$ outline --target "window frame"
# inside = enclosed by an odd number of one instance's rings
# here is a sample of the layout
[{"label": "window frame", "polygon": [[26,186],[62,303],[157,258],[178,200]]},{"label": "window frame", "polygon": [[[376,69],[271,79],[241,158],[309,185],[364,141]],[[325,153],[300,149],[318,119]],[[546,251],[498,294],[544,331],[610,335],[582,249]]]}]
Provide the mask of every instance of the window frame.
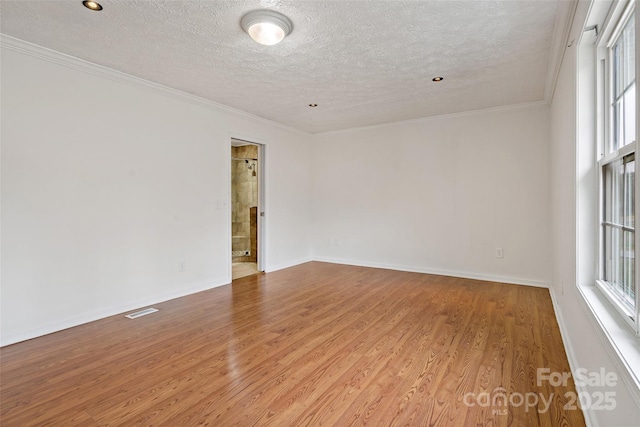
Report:
[{"label": "window frame", "polygon": [[[625,7],[623,12],[615,22],[608,22],[602,35],[599,39],[597,45],[597,60],[596,75],[598,90],[598,100],[599,110],[597,114],[598,130],[597,157],[598,179],[597,216],[598,220],[597,245],[597,260],[596,286],[634,332],[636,336],[640,336],[640,288],[638,274],[640,270],[640,257],[635,255],[639,247],[639,234],[634,223],[634,285],[635,307],[631,311],[615,293],[613,286],[603,279],[605,275],[605,203],[604,196],[605,184],[604,179],[605,167],[637,151],[638,145],[638,101],[637,90],[638,62],[636,57],[634,82],[636,94],[635,99],[636,106],[635,110],[636,116],[635,137],[633,141],[623,146],[609,152],[609,148],[613,146],[614,128],[614,74],[613,47],[617,42],[628,22],[633,19],[636,33],[637,29],[637,10],[635,6],[635,1],[631,0]],[[640,174],[636,169],[635,178],[635,193],[634,216],[640,212]],[[626,91],[622,91],[621,97],[625,97]]]}]

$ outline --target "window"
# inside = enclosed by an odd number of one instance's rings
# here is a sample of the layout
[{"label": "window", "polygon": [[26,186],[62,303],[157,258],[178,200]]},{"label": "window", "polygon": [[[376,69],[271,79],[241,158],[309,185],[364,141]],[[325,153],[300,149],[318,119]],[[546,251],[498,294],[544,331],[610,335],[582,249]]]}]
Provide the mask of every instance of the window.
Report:
[{"label": "window", "polygon": [[638,332],[638,288],[636,270],[637,263],[635,255],[636,239],[635,227],[636,195],[635,153],[637,145],[636,140],[636,100],[635,21],[632,6],[622,16],[607,44],[603,47],[602,98],[605,105],[602,118],[604,133],[601,143],[600,157],[598,163],[600,174],[600,265],[598,273],[598,286],[636,332]]},{"label": "window", "polygon": [[635,287],[634,242],[635,238],[634,221],[634,206],[635,154],[632,153],[603,166],[603,204],[604,218],[602,222],[603,232],[603,244],[604,262],[602,278],[625,308],[633,312],[635,305]]}]

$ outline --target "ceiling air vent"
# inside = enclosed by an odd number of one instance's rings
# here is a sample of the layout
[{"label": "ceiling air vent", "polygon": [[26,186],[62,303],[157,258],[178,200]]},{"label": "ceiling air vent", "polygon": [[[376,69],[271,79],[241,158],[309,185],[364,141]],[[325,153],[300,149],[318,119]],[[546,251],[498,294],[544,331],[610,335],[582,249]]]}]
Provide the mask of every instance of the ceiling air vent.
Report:
[{"label": "ceiling air vent", "polygon": [[129,314],[124,317],[126,317],[130,319],[134,319],[159,311],[158,309],[153,308],[149,308],[140,311]]}]

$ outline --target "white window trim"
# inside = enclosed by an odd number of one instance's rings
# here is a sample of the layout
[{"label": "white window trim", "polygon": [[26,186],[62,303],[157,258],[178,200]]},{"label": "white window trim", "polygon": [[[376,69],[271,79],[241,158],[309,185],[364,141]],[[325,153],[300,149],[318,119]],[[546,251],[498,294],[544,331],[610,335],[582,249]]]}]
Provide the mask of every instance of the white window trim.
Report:
[{"label": "white window trim", "polygon": [[[621,34],[629,19],[637,19],[637,11],[635,7],[635,1],[631,0],[627,2],[620,2],[613,8],[604,25],[605,32],[601,33],[596,42],[597,55],[596,74],[597,82],[598,116],[596,120],[602,132],[598,132],[597,148],[599,153],[597,162],[598,172],[597,199],[598,203],[597,262],[596,278],[602,277],[603,263],[604,237],[602,231],[603,214],[602,205],[603,184],[602,171],[604,166],[625,156],[637,151],[637,140],[638,126],[636,126],[636,140],[610,153],[606,153],[606,148],[612,135],[611,126],[610,90],[611,68],[610,49]],[[610,288],[609,284],[601,280],[596,280],[596,286],[604,297],[615,309],[620,316],[632,330],[635,337],[640,336],[640,295],[638,282],[640,270],[640,257],[636,256],[635,261],[636,282],[635,295],[635,311],[630,310],[621,303]],[[640,170],[635,175],[635,197],[636,203],[635,210],[636,214],[640,213]],[[640,246],[640,233],[634,233],[636,253]],[[638,99],[636,99],[636,125],[640,124],[637,118],[638,112]],[[599,64],[605,59],[606,67],[602,68]],[[636,60],[636,77],[638,74],[638,60]],[[636,377],[640,377],[640,373],[636,373]]]},{"label": "white window trim", "polygon": [[635,319],[636,315],[632,311],[628,309],[620,303],[608,284],[600,280],[596,280],[596,285],[599,290],[604,294],[604,296],[609,302],[616,310],[620,316],[631,328],[635,332],[637,329]]},{"label": "white window trim", "polygon": [[619,372],[626,372],[629,374],[620,376],[631,392],[637,404],[640,405],[640,343],[637,337],[622,318],[610,302],[596,286],[578,286],[582,301],[592,321],[602,340],[610,344],[605,347]]},{"label": "white window trim", "polygon": [[[640,406],[640,341],[637,331],[633,330],[617,309],[616,304],[612,304],[606,289],[601,289],[596,280],[577,280],[577,287],[581,304],[618,371],[636,403]],[[594,46],[596,63],[594,64],[596,76],[592,89],[595,96],[595,104],[591,114],[587,114],[593,122],[587,123],[578,122],[578,126],[593,126],[595,139],[594,144],[589,142],[589,147],[577,148],[595,150],[596,162],[592,163],[597,169],[597,181],[591,186],[594,197],[593,208],[597,214],[593,223],[593,230],[596,237],[593,250],[595,260],[593,272],[595,278],[599,277],[601,258],[600,251],[602,246],[600,237],[601,225],[601,204],[600,200],[601,166],[610,162],[621,153],[611,153],[605,157],[602,143],[609,131],[609,110],[606,106],[607,98],[603,98],[603,84],[609,76],[609,70],[601,68],[601,60],[608,52],[602,41],[615,39],[613,32],[621,30],[622,26],[612,24],[624,21],[624,14],[632,11],[634,0],[625,1],[621,0],[611,7],[606,17],[601,17],[596,41],[586,42]],[[636,174],[636,202],[640,204],[640,170]],[[640,51],[640,27],[636,25],[636,52]],[[640,56],[636,54],[636,76],[640,76]],[[636,108],[637,125],[636,135],[640,129],[640,108]],[[636,257],[636,271],[640,277],[640,257]],[[621,147],[626,155],[637,147]],[[577,117],[580,117],[580,94],[577,100]],[[636,24],[640,22],[640,11],[636,7]],[[636,248],[640,249],[638,243],[640,231],[636,233]],[[636,292],[636,301],[640,300],[640,292]],[[585,184],[577,183],[578,188]]]}]

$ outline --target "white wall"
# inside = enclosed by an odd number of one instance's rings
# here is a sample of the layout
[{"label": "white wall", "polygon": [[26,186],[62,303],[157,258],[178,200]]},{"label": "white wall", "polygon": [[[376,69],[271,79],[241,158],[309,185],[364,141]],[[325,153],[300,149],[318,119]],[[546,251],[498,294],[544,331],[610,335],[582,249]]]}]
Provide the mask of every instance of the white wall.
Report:
[{"label": "white wall", "polygon": [[[549,198],[548,159],[549,129],[548,105],[533,104],[524,106],[421,120],[390,125],[314,135],[313,155],[314,167],[313,196],[314,226],[313,251],[315,259],[354,264],[382,266],[392,268],[546,286],[549,278]],[[504,258],[496,259],[497,247],[503,248]]]},{"label": "white wall", "polygon": [[[3,345],[193,292],[230,282],[230,216],[228,208],[219,204],[230,199],[230,136],[266,143],[266,229],[267,233],[266,268],[272,270],[310,259],[309,243],[311,170],[306,160],[311,156],[309,135],[212,105],[200,104],[172,91],[155,90],[126,78],[63,56],[6,40],[2,50],[1,98],[2,146],[2,240],[1,337]],[[178,260],[186,261],[186,272],[178,272]]]},{"label": "white wall", "polygon": [[[577,204],[577,180],[592,180],[592,173],[582,167],[577,176],[576,87],[577,48],[575,43],[566,50],[551,108],[551,235],[552,271],[550,288],[572,369],[582,368],[597,373],[602,367],[608,372],[615,372],[619,379],[616,386],[609,388],[596,387],[581,389],[592,395],[596,392],[615,392],[616,410],[585,411],[589,425],[607,426],[628,426],[637,425],[640,415],[640,409],[624,379],[627,374],[618,368],[606,348],[605,340],[601,337],[577,287],[579,270],[581,280],[593,280],[593,265],[585,264],[594,257],[586,251],[584,247],[593,247],[593,239],[588,239],[588,233],[593,233],[594,228],[589,219],[581,215],[581,223],[578,225]],[[580,3],[569,40],[578,41],[588,9],[588,2]],[[582,157],[593,158],[593,154],[581,153]],[[582,197],[580,204],[588,204],[588,200]],[[578,267],[578,254],[581,261]]]},{"label": "white wall", "polygon": [[[576,291],[576,180],[575,53],[567,51],[551,108],[536,105],[421,120],[407,123],[310,136],[234,112],[145,87],[45,51],[20,52],[2,47],[1,97],[2,201],[0,336],[3,345],[230,281],[230,211],[216,207],[229,199],[229,140],[231,136],[267,144],[267,271],[306,261],[312,256],[316,259],[542,285],[549,282],[572,366],[617,371]],[[640,412],[624,382],[615,387],[617,410],[587,413],[594,425],[611,426],[636,425]],[[177,272],[178,259],[186,260],[187,271]],[[504,248],[504,259],[495,259],[495,247]]]}]

